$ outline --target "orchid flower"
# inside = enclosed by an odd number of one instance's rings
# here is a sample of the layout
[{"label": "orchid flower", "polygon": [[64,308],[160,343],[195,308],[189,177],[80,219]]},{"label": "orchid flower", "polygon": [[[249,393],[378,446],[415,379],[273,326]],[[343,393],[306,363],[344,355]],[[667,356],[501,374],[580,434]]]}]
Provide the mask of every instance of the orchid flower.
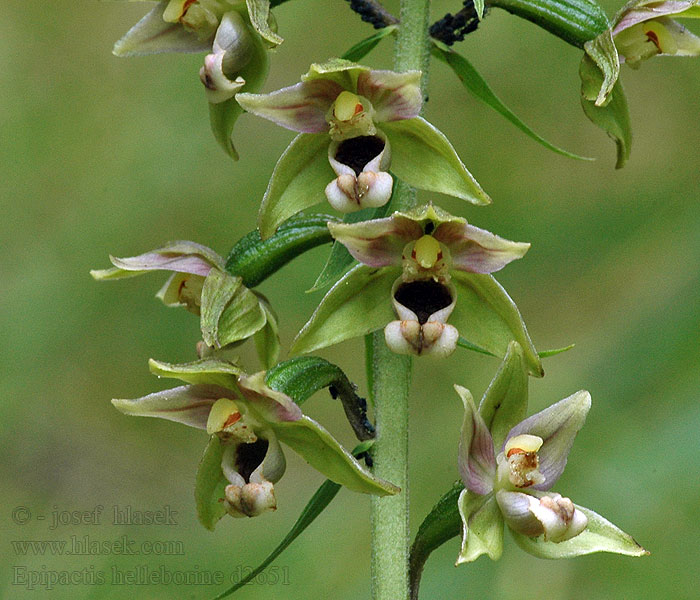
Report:
[{"label": "orchid flower", "polygon": [[[465,487],[459,498],[459,509],[463,525],[462,547],[456,564],[471,562],[484,553],[494,560],[501,556],[503,541],[503,522],[509,527],[517,543],[527,551],[537,556],[551,558],[569,557],[599,551],[606,551],[635,556],[647,554],[633,539],[596,513],[573,503],[570,499],[551,491],[564,470],[569,452],[590,408],[591,400],[588,392],[580,391],[513,426],[505,435],[499,434],[508,415],[495,416],[498,411],[514,414],[527,405],[526,391],[521,403],[508,400],[493,407],[488,392],[478,411],[468,390],[456,385],[456,390],[463,402],[465,412],[459,448],[459,470]],[[493,436],[485,421],[486,414],[491,419]]]},{"label": "orchid flower", "polygon": [[335,209],[345,213],[386,204],[391,196],[393,183],[389,168],[400,178],[416,187],[453,195],[477,204],[486,204],[490,200],[464,166],[443,134],[419,116],[422,104],[419,70],[402,73],[374,70],[342,59],[335,59],[323,64],[313,64],[300,83],[266,94],[239,93],[235,98],[245,110],[301,134],[295,138],[277,163],[261,207],[259,225],[263,238],[267,237],[288,217],[320,201],[323,195]]},{"label": "orchid flower", "polygon": [[[447,356],[455,350],[460,332],[478,345],[502,356],[511,340],[518,339],[526,350],[533,373],[541,373],[541,365],[515,306],[502,289],[489,275],[525,254],[530,244],[509,241],[471,225],[464,218],[453,216],[430,203],[405,213],[397,212],[390,217],[351,224],[328,223],[331,234],[362,264],[348,272],[328,293],[295,342],[293,351],[306,352],[384,327],[386,343],[394,352],[405,354]],[[343,316],[333,316],[331,311]]]},{"label": "orchid flower", "polygon": [[235,364],[214,359],[203,359],[196,362],[176,365],[150,360],[149,365],[155,375],[180,379],[188,384],[133,400],[112,400],[114,406],[123,413],[136,416],[157,417],[181,423],[206,431],[211,437],[199,468],[196,493],[200,518],[209,528],[226,512],[235,517],[253,517],[276,508],[274,485],[283,475],[286,465],[280,442],[289,446],[310,464],[333,481],[359,492],[382,495],[393,494],[399,491],[394,486],[373,476],[318,423],[302,413],[290,397],[269,387],[265,381],[265,371],[246,376]]},{"label": "orchid flower", "polygon": [[201,331],[205,345],[215,350],[254,337],[262,363],[267,367],[276,363],[279,353],[279,344],[276,318],[266,298],[248,289],[242,282],[242,278],[226,272],[224,259],[208,247],[189,241],[177,241],[152,251],[137,256],[125,258],[109,257],[114,266],[110,269],[90,271],[95,280],[107,280],[133,277],[155,270],[163,270],[173,272],[156,296],[168,306],[181,306],[200,317]]},{"label": "orchid flower", "polygon": [[238,91],[258,91],[268,74],[269,62],[266,49],[279,45],[283,40],[277,35],[268,0],[165,0],[160,2],[116,43],[113,51],[116,56],[125,57],[171,52],[209,52],[199,73],[210,105],[210,113],[213,132],[226,151],[236,160],[238,155],[231,141],[231,134],[236,120],[242,111],[233,98]]},{"label": "orchid flower", "polygon": [[700,18],[700,0],[631,0],[617,14],[611,27],[599,36],[585,44],[584,62],[593,63],[598,68],[599,74],[581,71],[587,75],[583,80],[595,78],[595,90],[588,90],[583,95],[589,100],[595,100],[595,106],[605,106],[610,100],[610,95],[619,76],[620,64],[624,63],[636,68],[645,60],[658,55],[665,56],[700,56],[700,37],[695,35],[671,17],[680,18]]}]

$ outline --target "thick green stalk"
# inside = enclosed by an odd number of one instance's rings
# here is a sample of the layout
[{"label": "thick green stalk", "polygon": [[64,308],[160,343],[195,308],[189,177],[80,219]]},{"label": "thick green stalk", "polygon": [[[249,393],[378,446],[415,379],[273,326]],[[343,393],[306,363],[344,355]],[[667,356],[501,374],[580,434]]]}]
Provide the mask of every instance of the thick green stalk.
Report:
[{"label": "thick green stalk", "polygon": [[[374,472],[379,476],[399,486],[402,492],[394,496],[380,498],[373,495],[371,503],[372,551],[372,600],[407,600],[410,596],[408,573],[409,541],[408,446],[408,400],[411,372],[411,358],[394,354],[386,346],[382,330],[367,337],[367,365],[375,411],[377,434],[373,448]],[[401,22],[395,48],[394,67],[396,71],[419,70],[423,72],[422,86],[425,92],[430,55],[428,31],[429,17],[429,0],[401,0]],[[391,208],[395,210],[405,210],[417,204],[415,191],[401,182],[397,181]]]}]

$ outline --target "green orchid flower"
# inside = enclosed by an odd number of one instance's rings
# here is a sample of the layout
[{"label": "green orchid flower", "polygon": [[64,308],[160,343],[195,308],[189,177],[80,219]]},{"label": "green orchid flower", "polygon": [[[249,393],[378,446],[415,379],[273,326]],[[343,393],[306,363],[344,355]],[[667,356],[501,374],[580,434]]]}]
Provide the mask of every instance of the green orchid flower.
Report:
[{"label": "green orchid flower", "polygon": [[291,352],[309,352],[383,327],[388,346],[395,352],[404,354],[446,356],[454,352],[460,333],[473,343],[499,356],[504,356],[510,340],[518,340],[525,349],[530,371],[538,376],[543,373],[541,363],[514,303],[490,274],[525,254],[530,244],[509,241],[471,225],[464,219],[450,214],[430,203],[405,213],[396,212],[390,217],[351,224],[328,223],[331,234],[362,264],[353,268],[328,292],[311,318],[296,338]]},{"label": "green orchid flower", "polygon": [[189,241],[177,241],[152,251],[137,256],[125,258],[109,257],[114,266],[110,269],[91,271],[91,275],[99,281],[133,277],[157,270],[173,272],[156,296],[166,305],[182,307],[200,317],[202,337],[206,348],[203,353],[214,352],[253,337],[262,363],[268,368],[277,362],[280,347],[277,320],[266,297],[247,288],[239,277],[226,272],[224,259],[208,247]]},{"label": "green orchid flower", "polygon": [[211,124],[214,135],[230,156],[237,160],[238,155],[231,141],[231,136],[235,122],[243,111],[233,98],[241,90],[253,92],[261,88],[269,69],[268,48],[278,46],[283,40],[275,32],[276,26],[267,0],[165,0],[160,2],[115,44],[113,54],[123,57],[175,52],[208,52],[199,74],[209,102]]},{"label": "green orchid flower", "polygon": [[[591,405],[590,393],[581,391],[514,425],[513,418],[525,410],[527,402],[526,383],[517,399],[502,391],[503,384],[495,379],[489,389],[496,388],[496,393],[487,392],[478,410],[468,390],[456,385],[456,390],[463,402],[465,412],[459,448],[459,469],[465,488],[460,495],[458,504],[463,526],[462,545],[457,564],[473,561],[484,553],[495,561],[501,556],[503,545],[503,523],[507,525],[518,545],[533,555],[544,558],[564,558],[602,551],[637,556],[648,554],[635,540],[595,512],[575,504],[569,499],[551,491],[564,470],[574,439],[584,422]],[[509,361],[518,361],[519,349],[514,347],[509,356]],[[492,430],[486,425],[489,420]]]},{"label": "green orchid flower", "polygon": [[274,486],[284,474],[286,463],[280,443],[287,445],[328,478],[357,492],[381,495],[396,494],[398,488],[373,476],[318,423],[302,413],[300,408],[286,395],[271,388],[266,384],[264,371],[249,376],[232,363],[214,359],[203,359],[192,363],[172,364],[150,360],[149,365],[154,375],[179,379],[188,384],[131,400],[116,399],[112,401],[117,410],[129,415],[163,418],[203,430],[211,436],[198,472],[196,494],[200,520],[210,529],[225,512],[235,517],[252,517],[277,509]]},{"label": "green orchid flower", "polygon": [[415,187],[455,196],[477,204],[485,204],[491,201],[464,166],[446,137],[428,122],[418,116],[422,105],[419,70],[402,73],[373,70],[345,60],[335,59],[323,64],[314,64],[298,84],[267,94],[237,93],[236,99],[245,110],[300,133],[291,143],[277,163],[261,206],[258,222],[262,237],[269,237],[286,218],[325,199],[336,209],[345,213],[386,204],[391,196],[393,183],[389,168],[398,177]]}]

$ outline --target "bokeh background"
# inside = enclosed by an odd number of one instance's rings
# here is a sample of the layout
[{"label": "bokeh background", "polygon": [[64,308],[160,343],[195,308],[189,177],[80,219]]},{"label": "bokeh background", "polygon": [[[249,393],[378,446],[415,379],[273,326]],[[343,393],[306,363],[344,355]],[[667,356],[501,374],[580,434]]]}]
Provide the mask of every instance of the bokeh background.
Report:
[{"label": "bokeh background", "polygon": [[[172,239],[193,239],[224,253],[254,225],[257,207],[275,162],[293,134],[246,115],[235,129],[241,160],[235,164],[219,150],[209,132],[206,104],[197,77],[201,56],[173,55],[124,60],[111,56],[111,46],[146,10],[142,3],[4,1],[0,30],[0,174],[2,265],[0,328],[3,342],[1,420],[0,598],[212,598],[223,585],[109,585],[138,570],[240,574],[260,561],[284,535],[323,478],[288,451],[288,472],[277,486],[279,511],[255,520],[224,519],[213,534],[197,525],[192,494],[194,474],[206,435],[169,422],[127,418],[110,407],[111,397],[137,397],[167,386],[147,373],[149,356],[173,362],[192,359],[199,323],[186,311],[165,309],[153,296],[165,277],[158,274],[121,282],[95,283],[87,271],[108,266],[108,253],[129,257]],[[593,407],[557,489],[632,533],[653,554],[641,560],[602,554],[561,562],[537,561],[508,540],[502,560],[454,568],[457,538],[435,553],[424,571],[423,599],[691,599],[700,595],[699,377],[700,165],[700,61],[689,59],[654,59],[637,71],[622,69],[636,138],[628,167],[615,172],[613,144],[584,118],[578,101],[580,52],[527,23],[496,9],[460,47],[509,106],[542,135],[568,149],[598,158],[595,162],[572,161],[545,150],[469,95],[441,63],[433,67],[427,117],[448,134],[468,167],[495,200],[487,209],[436,197],[447,208],[507,238],[532,242],[529,255],[497,276],[519,305],[539,349],[576,344],[574,351],[545,360],[546,378],[531,381],[532,412],[585,387],[592,393]],[[238,593],[241,599],[367,598],[369,594],[369,499],[343,490],[316,523],[277,561],[279,584],[270,576]],[[451,384],[463,384],[480,397],[499,362],[461,349],[445,361],[415,361],[411,430],[412,530],[457,476],[456,453],[461,408]],[[275,11],[286,43],[275,53],[266,91],[294,83],[310,62],[337,55],[373,31],[341,2],[293,1]],[[326,247],[297,260],[262,286],[279,312],[286,347],[321,297],[304,293],[323,265]],[[72,539],[93,544],[125,539],[156,544],[156,555],[124,556],[115,552],[76,556],[51,550],[35,556],[12,542]],[[305,406],[348,446],[353,442],[338,405],[323,392]],[[354,340],[321,354],[344,367],[365,393],[362,341]],[[113,509],[176,511],[170,525],[121,525],[113,523]],[[376,67],[391,67],[391,43],[385,42],[365,61]],[[51,590],[32,578],[74,571],[82,573]],[[434,1],[433,18],[459,9],[459,2]],[[242,362],[255,369],[253,349],[241,348]],[[98,524],[80,513],[104,507]],[[73,522],[52,528],[54,513]]]}]

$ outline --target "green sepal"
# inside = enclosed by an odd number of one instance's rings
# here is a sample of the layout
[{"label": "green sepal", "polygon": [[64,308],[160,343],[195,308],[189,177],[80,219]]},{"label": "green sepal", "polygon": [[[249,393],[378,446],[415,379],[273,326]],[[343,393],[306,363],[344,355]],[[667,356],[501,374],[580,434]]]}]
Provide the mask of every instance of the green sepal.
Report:
[{"label": "green sepal", "polygon": [[234,363],[211,358],[204,358],[199,360],[187,363],[175,364],[149,359],[148,365],[152,374],[161,377],[178,379],[192,385],[211,384],[231,389],[237,389],[238,376],[244,372]]},{"label": "green sepal", "polygon": [[280,441],[286,444],[296,452],[313,467],[337,483],[357,492],[382,496],[396,494],[401,490],[394,485],[376,477],[366,469],[329,434],[321,425],[307,416],[303,416],[297,421],[282,421],[270,424],[272,428]]},{"label": "green sepal", "polygon": [[[273,551],[254,569],[234,585],[218,595],[212,600],[220,600],[228,596],[252,581],[274,561],[327,507],[340,490],[342,486],[327,479],[313,495],[288,533]],[[353,451],[353,455],[356,456],[367,451],[367,443],[365,442],[356,447]]]},{"label": "green sepal", "polygon": [[642,556],[650,554],[630,536],[598,514],[589,509],[575,505],[588,519],[587,527],[582,533],[568,540],[556,543],[552,542],[545,542],[542,535],[536,538],[525,536],[511,530],[511,534],[518,545],[527,552],[537,557],[550,559],[563,558],[569,558],[599,552],[608,552],[632,556]]},{"label": "green sepal", "polygon": [[[457,346],[471,351],[490,356],[496,356],[495,354],[484,349],[472,343],[464,337],[460,336],[457,342]],[[537,353],[540,358],[545,358],[561,354],[574,348],[576,344],[572,344],[561,348],[539,351]]]},{"label": "green sepal", "polygon": [[279,159],[274,169],[262,201],[258,217],[258,225],[262,239],[268,239],[282,223],[293,215],[326,199],[324,190],[328,183],[334,179],[335,175],[328,161],[327,152],[330,140],[327,134],[314,134],[302,133],[295,137]]},{"label": "green sepal", "polygon": [[261,37],[266,40],[271,47],[279,46],[284,40],[270,26],[269,21],[274,19],[270,12],[270,0],[246,0],[247,10],[252,26]]},{"label": "green sepal", "polygon": [[356,337],[370,333],[384,326],[394,319],[391,297],[392,285],[401,272],[400,267],[386,267],[378,269],[364,265],[357,265],[347,273],[328,291],[311,317],[294,340],[290,353],[295,354],[307,353]]},{"label": "green sepal", "polygon": [[319,357],[304,356],[292,358],[277,365],[268,371],[266,378],[267,385],[273,389],[284,393],[292,398],[298,406],[315,393],[324,387],[332,387],[333,395],[341,400],[346,416],[359,440],[368,440],[374,437],[374,427],[368,422],[366,411],[367,406],[365,399],[359,397],[353,384],[339,367]]},{"label": "green sepal", "polygon": [[593,101],[596,107],[605,106],[609,101],[609,96],[619,77],[620,71],[620,61],[611,30],[607,30],[603,34],[588,42],[584,46],[586,54],[591,58],[600,71],[603,78],[602,84],[596,96],[594,96],[588,84],[582,88],[582,92],[586,100]]},{"label": "green sepal", "polygon": [[213,268],[204,281],[201,304],[201,330],[203,339],[206,345],[214,347],[218,349],[231,343],[247,339],[262,328],[266,322],[266,314],[261,306],[257,296],[250,290],[244,286],[240,277],[236,277]]},{"label": "green sepal", "polygon": [[569,152],[549,142],[537,134],[514,114],[495,94],[484,79],[467,59],[440,42],[434,41],[432,55],[449,65],[468,91],[476,97],[499,113],[524,133],[546,148],[556,153],[570,158],[582,160],[595,160]]},{"label": "green sepal", "polygon": [[[209,103],[210,127],[215,138],[227,154],[234,160],[238,160],[239,156],[233,144],[232,136],[235,123],[243,110],[234,97],[219,103]],[[261,37],[251,28],[250,32],[253,43],[253,48],[251,58],[247,64],[236,74],[245,80],[245,85],[242,91],[249,92],[257,92],[262,86],[267,77],[269,70],[269,61],[268,52]]]},{"label": "green sepal", "polygon": [[622,168],[630,155],[632,138],[629,112],[626,98],[621,81],[617,81],[608,97],[607,103],[603,106],[596,106],[595,102],[604,83],[603,74],[593,60],[585,53],[579,71],[582,83],[581,89],[583,110],[587,117],[596,125],[602,129],[615,141],[617,148],[617,157],[616,168]]},{"label": "green sepal", "polygon": [[241,277],[245,286],[255,287],[293,259],[311,248],[334,241],[326,225],[330,221],[337,221],[336,217],[324,214],[313,214],[293,217],[281,225],[274,235],[263,241],[257,229],[247,234],[236,243],[231,250],[226,261],[226,270],[233,275]]},{"label": "green sepal", "polygon": [[509,345],[505,358],[487,389],[479,405],[479,411],[493,438],[494,447],[500,448],[510,430],[525,418],[528,402],[528,375],[522,349],[518,343],[513,341]]},{"label": "green sepal", "polygon": [[[347,270],[352,264],[357,262],[350,254],[346,247],[340,243],[334,240],[330,252],[326,262],[321,272],[318,276],[314,284],[307,292],[313,292],[322,289],[336,282]],[[387,214],[391,202],[391,198],[384,206],[376,208],[367,208],[351,213],[346,214],[343,219],[343,223],[354,223],[381,218]]]},{"label": "green sepal", "polygon": [[262,296],[258,296],[261,307],[266,317],[265,325],[252,336],[255,344],[259,359],[264,369],[269,369],[278,362],[281,348],[277,318],[272,309],[268,301]]},{"label": "green sepal", "polygon": [[198,466],[195,485],[195,500],[198,519],[206,529],[213,530],[215,525],[226,513],[222,500],[224,496],[224,489],[229,483],[223,474],[221,467],[222,456],[224,448],[218,436],[212,435],[209,440]]},{"label": "green sepal", "polygon": [[500,357],[505,357],[510,341],[517,341],[522,348],[528,371],[536,377],[542,377],[544,372],[540,359],[531,341],[524,323],[516,305],[496,280],[490,275],[453,271],[452,278],[457,290],[457,303],[449,321],[464,336],[477,346]]},{"label": "green sepal", "polygon": [[415,118],[381,123],[380,128],[387,136],[391,145],[391,171],[399,178],[415,188],[441,193],[459,198],[477,205],[485,205],[491,203],[490,199],[464,165],[446,136],[426,120],[420,117]]},{"label": "green sepal", "polygon": [[409,580],[412,600],[417,600],[421,577],[426,562],[432,552],[446,542],[460,534],[461,528],[461,521],[458,509],[458,499],[464,488],[463,482],[457,481],[448,492],[444,494],[422,521],[410,550],[409,565]]},{"label": "green sepal", "polygon": [[398,25],[390,25],[381,29],[373,35],[361,41],[354,45],[341,56],[341,58],[349,61],[358,62],[364,58],[368,53],[376,47],[383,38],[393,33],[398,29]]},{"label": "green sepal", "polygon": [[486,554],[493,560],[498,560],[502,554],[504,522],[502,515],[494,494],[483,496],[477,495],[464,489],[460,495],[458,502],[458,506],[463,533],[461,549],[456,564],[475,561],[481,555]]},{"label": "green sepal", "polygon": [[611,26],[603,8],[596,2],[592,0],[490,0],[490,6],[500,8],[510,13],[532,22],[560,38],[568,43],[580,48],[588,41],[598,36]]}]

